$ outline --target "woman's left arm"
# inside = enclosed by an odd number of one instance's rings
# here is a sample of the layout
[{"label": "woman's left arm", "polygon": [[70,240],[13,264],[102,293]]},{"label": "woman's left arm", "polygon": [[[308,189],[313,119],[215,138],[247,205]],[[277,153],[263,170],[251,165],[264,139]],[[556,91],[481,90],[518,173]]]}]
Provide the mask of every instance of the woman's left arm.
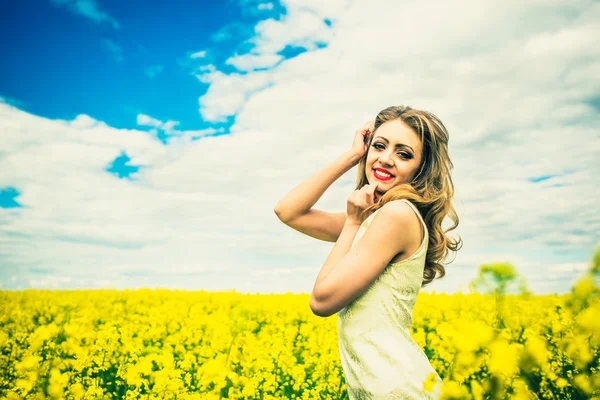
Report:
[{"label": "woman's left arm", "polygon": [[352,243],[361,224],[346,219],[345,223],[339,237],[326,260],[317,278],[313,289],[313,293],[320,284],[331,272],[343,257],[347,254],[351,247]]},{"label": "woman's left arm", "polygon": [[315,315],[325,317],[335,314],[360,295],[376,280],[396,254],[405,250],[408,240],[407,232],[414,228],[416,216],[408,204],[401,201],[392,201],[383,206],[370,224],[365,233],[350,251],[351,244],[360,226],[353,223],[345,224],[339,239],[334,246],[323,266],[313,289],[310,300],[310,307]]}]

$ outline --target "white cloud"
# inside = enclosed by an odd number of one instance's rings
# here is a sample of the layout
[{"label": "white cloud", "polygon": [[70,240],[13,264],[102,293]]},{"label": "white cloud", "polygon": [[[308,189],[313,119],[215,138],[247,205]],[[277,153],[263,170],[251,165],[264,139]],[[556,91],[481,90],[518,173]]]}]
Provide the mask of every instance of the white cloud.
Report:
[{"label": "white cloud", "polygon": [[198,79],[205,83],[210,83],[210,86],[206,94],[199,100],[200,106],[200,111],[205,121],[215,122],[224,121],[226,116],[232,115],[238,112],[245,103],[251,94],[264,88],[269,84],[267,73],[254,73],[250,75],[231,74],[227,75],[219,71],[214,72],[198,75]]},{"label": "white cloud", "polygon": [[275,54],[262,54],[258,55],[252,54],[245,54],[239,56],[237,55],[228,59],[225,64],[233,65],[237,69],[241,71],[247,71],[272,67],[278,62],[283,59],[283,56]]},{"label": "white cloud", "polygon": [[327,43],[332,37],[332,29],[326,24],[322,18],[310,12],[302,11],[288,14],[281,20],[269,19],[259,22],[255,28],[256,36],[249,41],[256,46],[254,51],[259,54],[265,53],[270,54],[278,52],[282,50],[288,45],[305,48],[310,50],[317,49],[317,43]]},{"label": "white cloud", "polygon": [[[175,129],[175,126],[179,126],[180,122],[171,120],[164,122],[144,114],[138,114],[137,119],[137,124],[141,126],[148,126],[162,130],[167,134],[176,137],[169,139],[169,145],[177,144],[181,145],[190,143],[194,139],[195,139],[211,135],[219,132],[223,132],[223,128],[216,129],[211,127],[209,128],[198,130],[179,130]],[[152,132],[156,134],[156,131]]]},{"label": "white cloud", "polygon": [[[491,249],[502,243],[505,248],[551,253],[551,249],[567,252],[590,248],[598,239],[600,220],[591,210],[600,197],[593,179],[600,171],[594,155],[600,150],[598,136],[599,113],[585,101],[600,89],[600,84],[592,76],[600,77],[598,42],[593,40],[600,32],[594,21],[600,16],[600,8],[591,2],[522,5],[517,2],[492,4],[463,1],[443,6],[433,2],[405,3],[373,2],[371,6],[359,2],[334,11],[287,3],[289,15],[283,21],[266,20],[257,26],[254,42],[267,53],[295,44],[304,34],[280,34],[296,21],[309,14],[332,20],[331,38],[306,28],[306,42],[328,41],[328,46],[284,61],[270,71],[242,75],[213,73],[209,92],[200,99],[213,120],[236,114],[235,132],[250,128],[272,133],[269,140],[277,142],[280,153],[294,157],[292,165],[323,165],[347,145],[356,126],[390,104],[407,104],[434,111],[450,129],[457,205],[462,221],[457,233],[465,240],[465,250],[457,255],[457,262],[472,249]],[[334,202],[326,193],[319,203],[329,207],[339,203],[354,181],[351,175],[345,188],[331,188],[339,193]],[[282,162],[271,156],[268,161],[291,182],[298,183]],[[259,75],[263,87],[251,94],[243,82],[254,80]],[[547,182],[533,183],[526,180],[549,174],[558,175]],[[424,31],[419,19],[402,16],[427,15],[428,29]],[[318,147],[328,149],[310,158],[308,154]],[[448,277],[437,286],[456,287],[457,281],[450,285]],[[220,85],[235,78],[236,85]],[[226,100],[239,99],[232,108]],[[511,24],[508,31],[506,20],[524,22]],[[526,262],[521,267],[528,274]]]},{"label": "white cloud", "polygon": [[111,25],[115,29],[119,29],[120,26],[117,20],[105,12],[100,10],[97,5],[95,0],[51,0],[51,2],[58,6],[64,6],[71,12],[88,18],[98,23],[103,23],[105,22]]},{"label": "white cloud", "polygon": [[164,68],[163,65],[157,64],[158,65],[153,65],[145,68],[144,72],[148,78],[152,79],[156,77]]},{"label": "white cloud", "polygon": [[190,56],[190,58],[195,59],[199,58],[203,58],[206,57],[207,53],[207,51],[201,51],[193,53]]},{"label": "white cloud", "polygon": [[137,124],[143,126],[150,126],[166,130],[168,130],[179,124],[179,122],[170,120],[166,122],[161,121],[144,114],[138,114],[137,119]]},{"label": "white cloud", "polygon": [[[305,46],[309,51],[260,71],[228,74],[213,67],[196,75],[210,87],[199,100],[201,117],[212,123],[236,116],[230,135],[205,137],[197,141],[175,140],[166,147],[145,131],[115,129],[84,115],[72,121],[50,121],[0,103],[0,124],[5,152],[0,159],[0,186],[15,186],[23,194],[16,199],[27,207],[22,209],[0,209],[0,248],[11,248],[12,275],[42,280],[26,269],[35,264],[51,269],[55,285],[95,285],[94,278],[119,286],[170,285],[185,288],[310,292],[316,274],[334,244],[316,241],[281,224],[272,209],[286,192],[350,147],[355,129],[388,105],[405,104],[435,112],[448,127],[460,226],[450,235],[461,235],[465,245],[447,269],[447,276],[424,290],[452,292],[467,285],[483,262],[510,261],[525,275],[534,292],[568,291],[599,240],[600,220],[597,211],[600,194],[597,188],[600,114],[588,101],[600,91],[600,42],[590,39],[599,35],[600,5],[591,1],[517,2],[454,1],[450,4],[435,2],[315,2],[283,2],[288,12],[281,21],[266,20],[258,24],[252,39],[256,56],[274,54],[288,46]],[[355,180],[355,167],[333,184],[314,207],[342,212]],[[133,165],[145,165],[134,182],[121,181],[102,170],[122,151],[127,151]],[[137,124],[189,137],[176,129],[177,121],[162,121],[140,113]],[[533,179],[553,175],[537,183]]]},{"label": "white cloud", "polygon": [[261,3],[257,5],[258,10],[272,10],[273,8],[273,4],[271,3]]},{"label": "white cloud", "polygon": [[215,66],[211,64],[206,64],[208,65],[202,65],[197,67],[195,71],[196,72],[198,73],[197,76],[201,81],[203,80],[202,76],[205,74],[217,71]]},{"label": "white cloud", "polygon": [[591,268],[590,263],[567,263],[565,264],[560,264],[554,265],[550,267],[550,270],[554,271],[569,272],[569,273],[574,272],[583,272],[588,270]]}]

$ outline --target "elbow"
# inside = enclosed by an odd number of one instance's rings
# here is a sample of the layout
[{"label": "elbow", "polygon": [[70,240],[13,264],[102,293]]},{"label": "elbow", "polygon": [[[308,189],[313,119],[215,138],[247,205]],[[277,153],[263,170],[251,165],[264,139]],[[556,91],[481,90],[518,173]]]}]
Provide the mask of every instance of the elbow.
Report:
[{"label": "elbow", "polygon": [[277,205],[274,209],[274,212],[277,216],[280,221],[287,225],[289,225],[291,222],[295,217],[281,207],[281,206]]},{"label": "elbow", "polygon": [[314,315],[321,317],[328,317],[332,315],[323,304],[323,303],[318,301],[315,297],[314,292],[311,296],[310,301],[310,308]]},{"label": "elbow", "polygon": [[280,205],[278,204],[277,204],[274,209],[274,212],[279,219],[281,221],[285,223],[287,219]]}]

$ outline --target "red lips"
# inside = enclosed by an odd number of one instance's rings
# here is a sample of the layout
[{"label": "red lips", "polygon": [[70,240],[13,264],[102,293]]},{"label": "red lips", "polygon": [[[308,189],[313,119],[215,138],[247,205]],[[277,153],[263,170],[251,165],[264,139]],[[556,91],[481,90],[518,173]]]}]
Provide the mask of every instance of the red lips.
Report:
[{"label": "red lips", "polygon": [[373,174],[375,178],[381,181],[388,181],[393,179],[395,177],[392,175],[388,177],[384,177],[377,174],[376,171],[379,171],[384,172],[389,174],[390,173],[386,170],[381,168],[376,168],[373,170]]},{"label": "red lips", "polygon": [[373,169],[375,170],[382,171],[382,172],[392,175],[392,177],[394,176],[391,172],[383,168],[377,168],[379,167]]}]

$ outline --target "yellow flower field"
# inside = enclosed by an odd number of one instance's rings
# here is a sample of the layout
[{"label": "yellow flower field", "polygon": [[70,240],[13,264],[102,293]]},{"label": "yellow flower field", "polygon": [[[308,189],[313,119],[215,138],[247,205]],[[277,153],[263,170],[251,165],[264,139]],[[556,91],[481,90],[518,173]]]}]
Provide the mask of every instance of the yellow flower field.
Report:
[{"label": "yellow flower field", "polygon": [[[337,345],[337,316],[322,318],[312,315],[309,306],[309,295],[247,295],[234,292],[216,293],[143,289],[139,290],[55,291],[32,290],[0,293],[0,369],[0,399],[64,398],[69,399],[123,398],[128,399],[347,399]],[[600,338],[600,298],[593,280],[588,276],[577,283],[571,294],[538,296],[508,295],[502,298],[480,294],[420,294],[414,312],[413,337],[421,346],[444,381],[443,399],[575,399],[600,398],[599,354]]]}]

